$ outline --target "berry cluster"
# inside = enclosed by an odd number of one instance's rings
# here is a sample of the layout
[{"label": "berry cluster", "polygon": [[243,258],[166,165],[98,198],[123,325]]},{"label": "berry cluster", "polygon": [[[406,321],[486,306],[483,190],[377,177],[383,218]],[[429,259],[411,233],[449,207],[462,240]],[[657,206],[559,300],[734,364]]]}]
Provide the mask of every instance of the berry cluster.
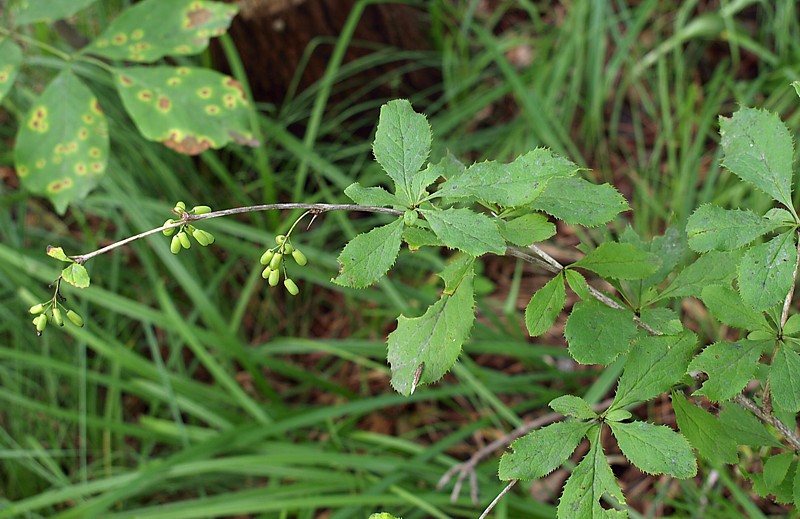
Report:
[{"label": "berry cluster", "polygon": [[260,263],[266,266],[262,272],[262,278],[267,279],[270,286],[277,286],[279,282],[281,269],[283,272],[285,289],[292,295],[296,295],[300,292],[294,281],[288,277],[283,259],[285,256],[290,255],[299,266],[303,266],[307,264],[307,258],[301,251],[293,247],[289,237],[285,235],[278,235],[275,239],[277,245],[274,247],[265,251],[260,258]]},{"label": "berry cluster", "polygon": [[62,328],[65,324],[64,317],[78,327],[84,327],[84,321],[80,315],[72,310],[68,310],[55,299],[32,305],[29,310],[30,314],[34,315],[32,322],[36,329],[37,335],[41,335],[47,325],[51,321]]},{"label": "berry cluster", "polygon": [[[183,201],[178,201],[172,211],[175,215],[181,218],[177,220],[173,219],[169,219],[165,221],[164,225],[168,225],[184,221],[181,226],[177,227],[178,231],[172,238],[170,246],[170,251],[174,254],[178,254],[181,249],[189,249],[191,246],[190,236],[196,240],[198,244],[204,247],[214,243],[215,239],[212,233],[197,228],[185,221],[184,214],[199,215],[211,213],[211,208],[205,205],[195,206],[188,212]],[[166,236],[171,236],[175,233],[176,227],[172,227],[161,231]]]}]

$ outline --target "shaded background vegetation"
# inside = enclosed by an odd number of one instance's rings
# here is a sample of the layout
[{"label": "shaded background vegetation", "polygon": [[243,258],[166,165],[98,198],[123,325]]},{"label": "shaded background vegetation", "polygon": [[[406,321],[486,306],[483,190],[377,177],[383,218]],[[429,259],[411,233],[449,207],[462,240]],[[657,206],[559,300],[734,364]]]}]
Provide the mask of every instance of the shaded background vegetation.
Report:
[{"label": "shaded background vegetation", "polygon": [[[243,0],[237,25],[198,61],[226,70],[252,86],[264,145],[256,150],[231,148],[189,159],[141,138],[119,105],[106,75],[83,66],[109,118],[113,154],[103,186],[59,219],[46,202],[19,190],[11,153],[18,118],[60,63],[31,49],[23,76],[0,112],[0,432],[0,517],[363,517],[382,508],[404,517],[475,517],[501,488],[493,457],[478,467],[482,506],[474,508],[465,492],[455,503],[433,486],[447,468],[526,420],[546,412],[547,401],[568,391],[599,402],[614,385],[617,368],[601,371],[571,364],[558,328],[531,342],[519,312],[546,277],[511,258],[485,258],[480,285],[479,318],[460,364],[441,383],[404,398],[390,391],[384,341],[398,314],[416,315],[437,297],[438,285],[431,275],[446,259],[430,252],[402,253],[395,271],[371,290],[353,291],[332,285],[338,251],[349,238],[381,221],[379,216],[328,214],[296,238],[311,262],[294,273],[302,288],[296,299],[266,287],[256,267],[262,247],[290,225],[295,215],[254,214],[207,223],[219,246],[173,257],[164,238],[153,237],[87,264],[95,284],[70,301],[89,320],[86,328],[35,336],[25,309],[45,297],[57,270],[42,252],[49,242],[79,253],[161,224],[177,199],[223,208],[274,201],[343,202],[342,190],[354,180],[369,186],[383,181],[369,149],[381,103],[398,96],[409,97],[417,110],[427,114],[434,133],[434,158],[450,151],[465,162],[484,159],[508,160],[537,146],[548,146],[590,169],[594,180],[614,183],[634,207],[609,228],[588,232],[565,227],[546,249],[561,260],[573,257],[575,244],[611,237],[630,224],[644,237],[659,234],[670,224],[680,228],[696,206],[705,202],[763,210],[769,202],[719,168],[717,116],[730,114],[740,103],[778,111],[795,133],[800,125],[797,98],[788,83],[800,78],[800,14],[795,1],[513,1],[435,0],[428,2],[275,2]],[[643,476],[620,457],[612,463],[636,516],[762,517],[787,511],[753,495],[735,468],[703,466],[697,479],[684,482]],[[553,517],[565,469],[535,484],[519,485],[496,509],[496,517]],[[94,36],[128,2],[113,0],[99,2],[62,27],[33,26],[30,34],[67,49],[64,34]],[[680,310],[709,341],[728,333],[690,302]],[[636,412],[672,424],[669,404],[654,402]]]}]

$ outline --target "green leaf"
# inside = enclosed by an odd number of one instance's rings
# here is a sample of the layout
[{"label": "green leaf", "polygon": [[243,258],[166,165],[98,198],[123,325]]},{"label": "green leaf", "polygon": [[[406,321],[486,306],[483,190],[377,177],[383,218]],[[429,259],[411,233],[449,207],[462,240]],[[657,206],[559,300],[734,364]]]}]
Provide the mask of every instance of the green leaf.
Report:
[{"label": "green leaf", "polygon": [[789,317],[784,326],[783,331],[784,335],[792,336],[796,336],[800,335],[800,314],[794,314]]},{"label": "green leaf", "polygon": [[666,229],[663,235],[655,237],[649,242],[643,241],[630,225],[628,226],[620,237],[620,243],[630,243],[642,251],[651,253],[659,258],[659,268],[651,275],[641,280],[639,285],[641,290],[651,287],[661,282],[674,271],[685,255],[686,249],[685,238],[680,230],[672,226]]},{"label": "green leaf", "polygon": [[632,418],[633,414],[625,409],[609,409],[605,414],[605,421],[624,421]]},{"label": "green leaf", "polygon": [[62,270],[61,276],[66,282],[78,288],[85,288],[89,286],[90,280],[88,273],[84,266],[78,263],[72,263]]},{"label": "green leaf", "polygon": [[475,261],[475,257],[460,253],[455,255],[439,275],[445,283],[444,294],[453,294],[461,283],[465,276],[471,275]]},{"label": "green leaf", "polygon": [[596,185],[580,178],[572,178],[556,177],[548,181],[543,193],[530,205],[534,208],[543,211],[569,224],[582,225],[588,227],[593,227],[607,223],[619,213],[629,209],[627,202],[615,188],[607,184]]},{"label": "green leaf", "polygon": [[721,143],[724,155],[722,165],[738,176],[743,180],[751,183],[787,207],[792,207],[791,189],[793,152],[792,137],[786,126],[777,115],[764,110],[748,108],[742,108],[730,118],[720,117],[720,127]]},{"label": "green leaf", "polygon": [[580,299],[584,300],[588,299],[590,295],[587,282],[583,275],[576,271],[565,269],[565,276],[570,288]]},{"label": "green leaf", "polygon": [[652,328],[666,335],[676,335],[681,334],[684,329],[679,316],[676,312],[668,308],[659,307],[657,308],[645,308],[640,311],[640,321],[648,325]]},{"label": "green leaf", "polygon": [[43,93],[34,101],[30,110],[21,122],[17,136],[15,151],[16,168],[23,185],[34,194],[45,196],[50,200],[59,214],[63,214],[70,203],[83,198],[96,186],[106,169],[109,145],[106,119],[92,93],[70,70],[66,69],[53,79]]},{"label": "green leaf", "polygon": [[684,268],[667,288],[655,298],[652,302],[663,299],[681,297],[700,297],[703,289],[709,285],[722,285],[729,286],[736,275],[736,268],[742,256],[740,251],[723,252],[712,251],[701,256],[693,263]]},{"label": "green leaf", "polygon": [[713,316],[723,323],[733,327],[748,330],[771,330],[763,314],[745,303],[737,291],[727,286],[719,285],[711,285],[703,289],[701,299]]},{"label": "green leaf", "polygon": [[597,414],[585,400],[579,397],[572,395],[564,395],[551,401],[549,405],[554,411],[566,416],[570,416],[575,418],[587,420],[597,418]]},{"label": "green leaf", "polygon": [[425,197],[427,192],[426,188],[442,177],[458,174],[464,170],[464,165],[459,162],[455,157],[449,153],[437,163],[429,163],[427,167],[412,177],[411,184],[411,191],[418,194],[415,201]]},{"label": "green leaf", "polygon": [[689,367],[690,371],[703,371],[710,377],[694,394],[703,395],[715,402],[730,400],[744,389],[745,385],[753,378],[759,359],[766,344],[765,341],[742,340],[735,342],[718,342],[708,346],[691,363]]},{"label": "green leaf", "polygon": [[402,201],[392,194],[380,187],[364,187],[356,182],[347,187],[343,193],[357,204],[362,205],[369,206],[388,207],[403,206]]},{"label": "green leaf", "polygon": [[566,461],[592,426],[592,422],[570,421],[555,423],[534,431],[518,439],[511,444],[512,452],[505,452],[500,461],[498,475],[500,479],[506,481],[514,479],[532,480],[542,477],[550,473]]},{"label": "green leaf", "polygon": [[578,267],[593,271],[603,277],[618,279],[641,279],[652,274],[657,270],[660,263],[658,257],[653,254],[645,252],[630,244],[625,243],[607,242],[601,245],[578,261],[569,266],[573,268]]},{"label": "green leaf", "polygon": [[681,432],[697,450],[699,455],[714,464],[738,464],[738,446],[736,442],[727,432],[723,425],[709,412],[690,403],[681,393],[673,392],[672,397],[673,407],[675,411],[677,424]]},{"label": "green leaf", "polygon": [[620,354],[628,351],[631,341],[636,334],[637,328],[633,318],[633,312],[627,309],[617,309],[611,308],[593,299],[589,299],[575,304],[565,326],[565,336],[569,344],[569,350],[572,357],[581,364],[609,364]]},{"label": "green leaf", "polygon": [[443,241],[428,229],[424,229],[420,227],[404,227],[402,236],[408,245],[409,249],[413,252],[418,250],[424,246],[436,246],[441,247],[445,246]]},{"label": "green leaf", "polygon": [[200,53],[208,46],[209,38],[225,33],[238,10],[236,5],[200,0],[145,0],[123,11],[84,51],[110,59],[137,62],[153,62],[167,55],[192,55]]},{"label": "green leaf", "polygon": [[784,300],[792,284],[797,257],[794,239],[794,232],[788,232],[777,236],[768,242],[753,247],[746,252],[739,265],[738,272],[739,290],[743,300],[758,310],[763,311]]},{"label": "green leaf", "polygon": [[59,260],[63,262],[69,263],[73,263],[74,261],[66,255],[61,247],[56,247],[48,245],[46,251],[48,256]]},{"label": "green leaf", "polygon": [[0,41],[0,103],[13,86],[22,62],[22,50],[10,37]]},{"label": "green leaf", "polygon": [[737,405],[730,405],[721,410],[718,416],[719,422],[729,435],[740,445],[746,445],[756,447],[762,447],[767,446],[783,448],[783,445],[769,432],[761,421],[756,418],[753,414]]},{"label": "green leaf", "polygon": [[491,161],[477,163],[471,166],[462,174],[442,184],[436,194],[449,198],[473,197],[490,204],[495,204],[505,207],[516,207],[531,203],[543,192],[549,180],[555,177],[565,177],[575,174],[579,168],[574,163],[544,148],[537,148],[532,151],[519,157],[509,164],[504,164]]},{"label": "green leaf", "polygon": [[15,17],[14,24],[17,27],[39,21],[53,21],[70,17],[80,10],[95,2],[97,0],[63,0],[59,1],[49,0],[26,0],[22,5],[24,6]]},{"label": "green leaf", "polygon": [[784,482],[789,471],[790,466],[794,460],[794,453],[788,452],[768,456],[764,463],[763,476],[764,474],[764,482],[770,491],[770,493],[776,494],[780,485]]},{"label": "green leaf", "polygon": [[766,218],[773,222],[776,227],[789,226],[794,226],[796,223],[795,218],[792,213],[782,208],[777,207],[769,210],[764,214],[764,218]]},{"label": "green leaf", "polygon": [[420,210],[435,234],[450,248],[455,248],[474,256],[479,256],[485,253],[490,252],[500,255],[505,254],[505,242],[501,236],[495,222],[487,216],[464,208],[440,210]]},{"label": "green leaf", "polygon": [[389,513],[385,512],[381,512],[379,513],[374,513],[369,516],[369,519],[402,519],[401,517],[397,517]]},{"label": "green leaf", "polygon": [[696,335],[685,329],[680,335],[643,336],[638,339],[631,350],[619,381],[614,401],[609,409],[619,409],[635,403],[646,401],[670,390],[684,375],[694,352],[697,341]]},{"label": "green leaf", "polygon": [[403,228],[403,220],[400,218],[386,225],[377,227],[366,233],[361,234],[352,239],[344,248],[338,258],[340,266],[339,275],[331,281],[342,286],[357,288],[362,288],[372,285],[390,269],[398,256]]},{"label": "green leaf", "polygon": [[556,226],[550,222],[546,216],[538,213],[529,213],[507,221],[499,221],[500,232],[504,239],[513,244],[520,246],[528,246],[532,244],[546,240],[556,234]]},{"label": "green leaf", "polygon": [[728,210],[709,204],[701,205],[689,218],[686,229],[689,246],[697,252],[706,252],[712,250],[733,250],[748,244],[760,236],[777,228],[778,224],[749,210]]},{"label": "green leaf", "polygon": [[418,200],[424,192],[424,182],[414,182],[414,178],[426,160],[430,151],[431,141],[431,130],[425,116],[414,111],[409,101],[400,99],[388,102],[381,107],[378,126],[373,146],[374,157],[394,182],[396,187],[396,194],[410,205]]},{"label": "green leaf", "polygon": [[528,331],[531,336],[535,337],[542,334],[551,327],[562,310],[564,306],[566,298],[566,292],[564,284],[564,276],[560,273],[534,294],[526,308],[525,315],[525,320]]},{"label": "green leaf", "polygon": [[250,108],[240,84],[232,78],[211,70],[199,68],[158,66],[154,67],[135,67],[113,70],[115,83],[124,105],[142,135],[149,140],[158,141],[179,153],[195,155],[210,148],[220,148],[231,142],[248,146],[258,146],[249,127]]},{"label": "green leaf", "polygon": [[638,468],[647,474],[668,474],[678,479],[685,479],[695,476],[697,472],[697,465],[691,446],[685,437],[665,426],[638,421],[629,423],[615,422],[608,423],[624,455]]},{"label": "green leaf", "polygon": [[776,408],[793,413],[800,412],[800,355],[785,344],[781,344],[777,352],[770,370],[770,390],[773,404]]},{"label": "green leaf", "polygon": [[410,318],[401,315],[398,319],[398,327],[388,336],[388,360],[392,371],[391,385],[400,393],[407,396],[411,394],[418,385],[427,384],[437,381],[454,365],[460,354],[462,345],[468,336],[474,320],[473,271],[470,269],[452,295],[445,294],[420,317]]},{"label": "green leaf", "polygon": [[623,510],[607,509],[600,505],[600,500],[605,496],[617,505],[625,505],[625,499],[603,452],[600,440],[600,428],[596,427],[589,434],[591,445],[590,450],[583,459],[572,472],[565,484],[557,510],[558,519],[603,519],[611,518],[620,519],[628,517],[627,512]]}]

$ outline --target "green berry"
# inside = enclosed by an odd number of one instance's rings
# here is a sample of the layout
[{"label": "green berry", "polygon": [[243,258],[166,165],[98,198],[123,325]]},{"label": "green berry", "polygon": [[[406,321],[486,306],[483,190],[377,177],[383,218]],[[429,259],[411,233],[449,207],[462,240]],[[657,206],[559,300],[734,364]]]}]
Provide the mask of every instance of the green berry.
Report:
[{"label": "green berry", "polygon": [[173,212],[180,214],[184,212],[185,212],[185,203],[181,201],[178,201],[173,209]]},{"label": "green berry", "polygon": [[53,308],[52,314],[53,320],[54,323],[59,326],[63,328],[64,324],[62,313],[60,309],[56,307],[57,308]]},{"label": "green berry", "polygon": [[403,216],[405,226],[413,226],[417,222],[418,216],[417,211],[410,209],[405,211]]},{"label": "green berry", "polygon": [[283,255],[290,254],[294,251],[294,249],[290,242],[286,242],[285,241],[282,247],[282,251]]},{"label": "green berry", "polygon": [[177,254],[180,252],[181,248],[181,243],[178,235],[174,235],[176,236],[173,236],[170,244],[170,250],[173,254]]},{"label": "green berry", "polygon": [[[162,231],[163,235],[168,237],[174,234],[176,228],[172,227],[171,228],[165,229]],[[167,219],[164,223],[163,225],[169,225],[174,223],[176,222],[172,219]]]},{"label": "green berry", "polygon": [[211,212],[212,212],[210,206],[204,205],[199,205],[201,206],[196,206],[192,208],[191,213],[196,215],[200,215],[207,214]]},{"label": "green berry", "polygon": [[280,271],[278,270],[271,270],[269,277],[268,282],[270,286],[277,286],[278,283],[280,278]]},{"label": "green berry", "polygon": [[265,251],[262,255],[260,259],[260,263],[263,265],[269,265],[275,253],[272,249]]},{"label": "green berry", "polygon": [[297,264],[301,266],[305,266],[307,263],[307,259],[305,255],[299,250],[296,249],[291,253],[293,258],[297,263]]},{"label": "green berry", "polygon": [[183,248],[188,249],[191,247],[191,243],[189,239],[189,237],[187,233],[183,231],[180,231],[176,236],[178,237],[180,244]]},{"label": "green berry", "polygon": [[79,327],[83,327],[84,325],[84,321],[81,316],[72,310],[69,310],[66,315],[69,320],[75,325]]},{"label": "green berry", "polygon": [[273,270],[268,266],[263,270],[261,275],[263,279],[268,279],[270,275]]},{"label": "green berry", "polygon": [[293,296],[298,294],[299,290],[297,286],[294,282],[294,281],[288,278],[287,277],[284,281],[284,285],[288,292]]},{"label": "green berry", "polygon": [[204,247],[208,245],[213,241],[208,238],[208,236],[210,234],[200,229],[194,229],[193,236],[200,245]]},{"label": "green berry", "polygon": [[39,334],[45,329],[48,321],[47,314],[41,314],[33,319],[33,324],[35,325],[36,329]]},{"label": "green berry", "polygon": [[286,236],[281,234],[282,235],[277,235],[275,238],[276,244],[281,245],[286,241]]},{"label": "green berry", "polygon": [[45,309],[45,308],[44,304],[40,303],[32,306],[29,309],[29,313],[33,315],[37,315],[43,313]]},{"label": "green berry", "polygon": [[213,234],[207,231],[202,231],[207,240],[207,241],[209,245],[214,243],[215,242],[215,238]]},{"label": "green berry", "polygon": [[277,270],[279,268],[283,255],[280,253],[276,253],[271,259],[269,265],[273,270]]}]

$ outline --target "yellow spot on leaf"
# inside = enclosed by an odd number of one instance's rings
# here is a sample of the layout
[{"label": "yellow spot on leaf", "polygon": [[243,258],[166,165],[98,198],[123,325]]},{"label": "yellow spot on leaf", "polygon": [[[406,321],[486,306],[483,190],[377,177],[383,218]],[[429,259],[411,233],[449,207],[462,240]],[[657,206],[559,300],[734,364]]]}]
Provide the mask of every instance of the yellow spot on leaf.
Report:
[{"label": "yellow spot on leaf", "polygon": [[136,29],[131,32],[131,39],[136,40],[140,40],[144,35],[144,31],[141,29]]},{"label": "yellow spot on leaf", "polygon": [[219,106],[215,105],[209,105],[205,107],[205,112],[210,115],[216,115],[220,113],[220,109]]},{"label": "yellow spot on leaf", "polygon": [[90,147],[88,151],[89,156],[92,158],[98,158],[100,157],[102,153],[99,147]]},{"label": "yellow spot on leaf", "polygon": [[25,165],[18,165],[16,170],[19,177],[25,177],[30,173],[30,169]]},{"label": "yellow spot on leaf", "polygon": [[124,75],[119,75],[119,80],[122,85],[126,87],[130,86],[133,84],[133,80],[129,77]]},{"label": "yellow spot on leaf", "polygon": [[74,169],[75,173],[81,176],[85,175],[87,172],[87,167],[85,163],[81,162],[75,164]]},{"label": "yellow spot on leaf", "polygon": [[177,77],[172,77],[167,80],[167,84],[170,86],[174,86],[178,85],[182,82],[181,78]]},{"label": "yellow spot on leaf", "polygon": [[54,155],[52,159],[52,163],[55,165],[60,165],[63,161],[63,157],[60,155]]},{"label": "yellow spot on leaf", "polygon": [[63,179],[50,182],[47,187],[47,191],[52,193],[56,193],[63,190],[71,187],[73,183],[71,178],[65,178]]},{"label": "yellow spot on leaf", "polygon": [[37,169],[41,169],[45,167],[46,165],[46,160],[41,158],[37,160],[36,159],[35,166]]},{"label": "yellow spot on leaf", "polygon": [[161,95],[158,99],[157,103],[157,107],[160,111],[164,112],[168,112],[171,108],[171,102],[169,98],[165,96]]},{"label": "yellow spot on leaf", "polygon": [[92,98],[90,102],[90,110],[97,115],[102,115],[103,113],[101,108],[96,98]]},{"label": "yellow spot on leaf", "polygon": [[88,138],[89,134],[87,129],[85,128],[81,128],[78,132],[78,138],[81,140],[85,140]]},{"label": "yellow spot on leaf", "polygon": [[101,173],[104,169],[104,166],[102,162],[93,162],[90,164],[90,168],[92,172],[92,173],[97,174]]},{"label": "yellow spot on leaf", "polygon": [[204,151],[209,148],[214,146],[214,143],[209,138],[202,136],[195,136],[189,135],[183,138],[176,138],[176,132],[170,132],[170,137],[162,141],[164,145],[180,153],[191,155],[196,155]]},{"label": "yellow spot on leaf", "polygon": [[0,83],[4,83],[8,81],[9,77],[9,75],[4,72],[0,72]]},{"label": "yellow spot on leaf", "polygon": [[95,42],[95,46],[98,48],[104,48],[108,47],[109,43],[107,39],[100,39]]},{"label": "yellow spot on leaf", "polygon": [[176,69],[176,73],[179,75],[183,75],[184,76],[189,74],[190,73],[190,69],[187,67],[180,67]]},{"label": "yellow spot on leaf", "polygon": [[235,108],[236,106],[236,98],[234,95],[230,94],[225,94],[223,97],[223,101],[226,108],[231,109]]},{"label": "yellow spot on leaf", "polygon": [[183,44],[185,45],[179,45],[174,48],[174,52],[177,54],[188,54],[192,52],[192,48],[188,45]]},{"label": "yellow spot on leaf", "polygon": [[82,121],[88,125],[90,125],[95,122],[94,121],[94,116],[89,113],[86,113],[81,116]]},{"label": "yellow spot on leaf", "polygon": [[208,99],[211,97],[212,93],[212,89],[208,87],[199,88],[196,92],[198,96],[199,97],[203,99]]},{"label": "yellow spot on leaf", "polygon": [[127,35],[123,33],[118,33],[112,37],[112,44],[118,46],[125,44],[127,41]]},{"label": "yellow spot on leaf", "polygon": [[195,35],[196,37],[204,40],[204,39],[208,38],[210,34],[208,29],[201,29],[197,31],[196,31]]},{"label": "yellow spot on leaf", "polygon": [[145,102],[149,102],[152,100],[153,96],[151,91],[149,90],[142,90],[137,93],[137,98],[142,101]]}]

